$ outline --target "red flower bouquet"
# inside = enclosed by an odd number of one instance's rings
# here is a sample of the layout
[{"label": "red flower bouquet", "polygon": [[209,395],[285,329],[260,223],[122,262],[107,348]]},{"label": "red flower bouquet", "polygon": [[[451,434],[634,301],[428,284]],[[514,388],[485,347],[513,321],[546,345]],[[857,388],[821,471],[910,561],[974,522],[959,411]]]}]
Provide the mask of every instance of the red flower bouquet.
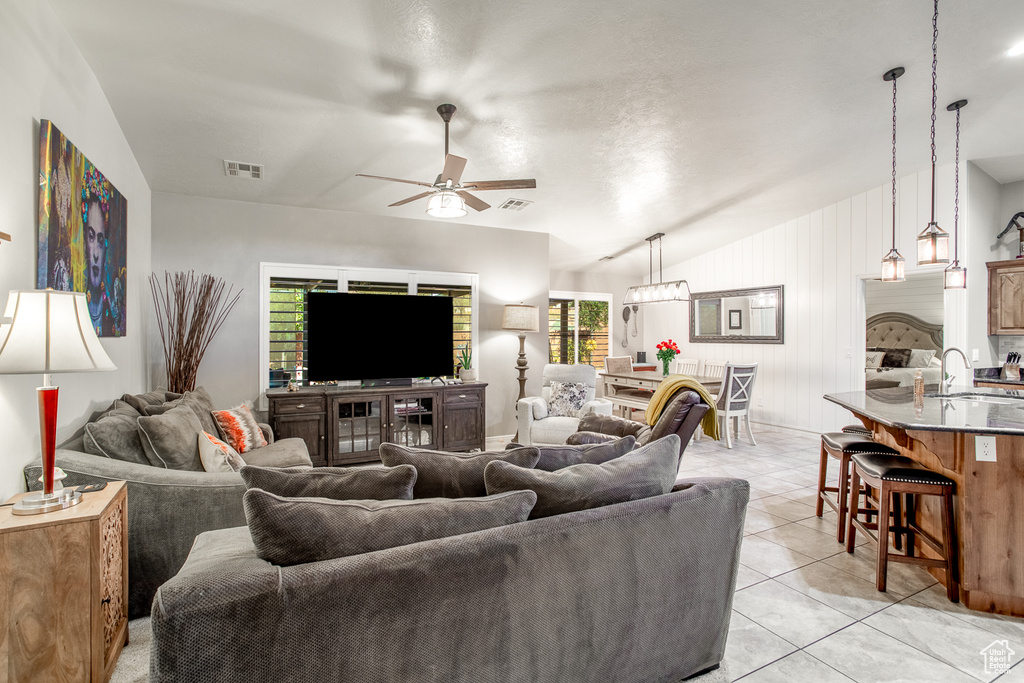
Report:
[{"label": "red flower bouquet", "polygon": [[669,373],[669,363],[681,352],[676,343],[671,339],[657,343],[657,358],[663,362],[663,373],[666,377]]}]

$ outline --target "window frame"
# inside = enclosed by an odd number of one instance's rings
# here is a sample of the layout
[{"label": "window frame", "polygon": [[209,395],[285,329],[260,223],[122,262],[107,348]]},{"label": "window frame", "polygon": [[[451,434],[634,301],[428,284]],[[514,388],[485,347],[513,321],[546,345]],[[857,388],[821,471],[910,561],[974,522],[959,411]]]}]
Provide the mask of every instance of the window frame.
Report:
[{"label": "window frame", "polygon": [[270,381],[268,369],[270,364],[270,278],[319,279],[337,281],[337,292],[347,292],[350,281],[369,281],[408,284],[407,294],[415,295],[419,282],[435,285],[469,286],[471,290],[471,346],[475,359],[479,351],[479,274],[408,269],[335,266],[271,262],[259,262],[259,359],[258,364],[259,410],[268,410],[266,394]]},{"label": "window frame", "polygon": [[[573,364],[579,364],[579,309],[580,301],[600,301],[608,303],[608,337],[609,355],[614,341],[615,317],[612,313],[614,306],[613,295],[609,293],[595,292],[583,292],[564,290],[550,290],[548,296],[548,310],[550,310],[550,303],[551,299],[568,300],[574,300],[574,308],[576,319],[573,323],[574,357]],[[550,330],[550,318],[547,325]],[[599,361],[603,364],[603,359]]]}]

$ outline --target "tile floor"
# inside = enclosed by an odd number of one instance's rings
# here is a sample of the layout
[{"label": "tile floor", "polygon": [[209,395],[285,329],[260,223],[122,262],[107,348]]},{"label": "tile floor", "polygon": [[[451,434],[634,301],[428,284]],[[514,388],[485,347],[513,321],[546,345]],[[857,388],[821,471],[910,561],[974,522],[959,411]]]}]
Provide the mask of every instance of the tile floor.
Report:
[{"label": "tile floor", "polygon": [[[725,658],[720,669],[692,680],[707,683],[741,680],[747,683],[787,683],[847,681],[998,681],[1024,683],[1024,620],[975,612],[946,600],[944,589],[921,568],[891,563],[886,594],[874,587],[874,548],[870,545],[849,556],[835,538],[836,514],[828,510],[822,520],[814,516],[814,495],[817,478],[819,437],[809,434],[763,427],[755,430],[756,448],[741,437],[732,450],[706,438],[687,447],[679,476],[730,476],[748,479],[751,489],[738,581]],[[149,618],[132,621],[132,639],[112,677],[112,683],[140,683],[148,679]],[[987,673],[981,651],[997,641],[1006,641],[1014,666],[1004,674]],[[504,442],[488,440],[488,448],[502,448]]]},{"label": "tile floor", "polygon": [[[874,547],[868,544],[851,555],[835,540],[836,514],[828,510],[821,520],[814,515],[819,438],[814,434],[764,428],[755,430],[756,448],[741,437],[732,450],[707,439],[689,446],[684,455],[680,476],[733,476],[748,479],[752,488],[726,655],[720,669],[693,680],[708,683],[741,680],[747,683],[818,681],[1024,681],[1024,620],[975,612],[946,600],[944,588],[921,568],[890,563],[887,593],[879,593],[874,586]],[[1006,640],[1014,667],[1003,674],[987,673],[981,651],[994,642]]]}]

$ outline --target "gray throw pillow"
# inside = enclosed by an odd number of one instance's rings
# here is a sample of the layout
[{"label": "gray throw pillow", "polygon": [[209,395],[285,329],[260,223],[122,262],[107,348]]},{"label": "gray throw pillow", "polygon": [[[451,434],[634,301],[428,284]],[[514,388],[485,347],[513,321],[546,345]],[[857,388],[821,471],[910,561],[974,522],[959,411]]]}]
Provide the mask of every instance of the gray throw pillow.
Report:
[{"label": "gray throw pillow", "polygon": [[[553,472],[568,466],[580,464],[599,464],[622,456],[634,449],[637,440],[633,435],[629,435],[604,443],[557,446],[537,445],[540,456],[535,468],[539,470]],[[510,444],[505,448],[522,447],[517,445]]]},{"label": "gray throw pillow", "polygon": [[677,435],[672,434],[648,444],[628,454],[601,464],[582,464],[569,466],[554,472],[523,468],[504,462],[491,462],[484,471],[488,495],[517,490],[530,490],[537,493],[538,498],[530,519],[549,516],[665,494],[671,491],[677,476],[680,440]]},{"label": "gray throw pillow", "polygon": [[115,401],[116,407],[97,420],[85,425],[83,439],[85,452],[117,460],[147,465],[151,464],[144,451],[140,438],[137,421],[140,414],[127,403]]},{"label": "gray throw pillow", "polygon": [[243,504],[247,522],[258,556],[271,563],[284,566],[344,557],[502,526],[526,520],[536,500],[536,493],[520,491],[479,498],[409,500],[405,501],[342,501],[319,498],[287,498],[253,488],[244,493]]},{"label": "gray throw pillow", "polygon": [[375,466],[354,468],[326,467],[300,471],[284,468],[255,467],[247,465],[241,469],[242,478],[247,488],[261,489],[269,493],[290,498],[307,497],[326,498],[336,500],[390,500],[394,499],[409,500],[413,499],[413,488],[417,478],[417,469],[409,464],[392,467]]},{"label": "gray throw pillow", "polygon": [[414,490],[414,498],[453,498],[485,496],[484,468],[493,460],[501,460],[525,468],[533,468],[539,458],[539,450],[534,447],[524,447],[516,450],[470,453],[459,453],[409,448],[390,443],[382,443],[379,448],[380,458],[384,465],[391,467],[403,464],[410,464],[416,468],[418,475]]},{"label": "gray throw pillow", "polygon": [[883,358],[880,367],[887,368],[903,368],[907,367],[911,356],[911,349],[887,349]]},{"label": "gray throw pillow", "polygon": [[211,398],[205,388],[199,386],[196,390],[187,392],[161,404],[145,406],[142,412],[148,416],[164,414],[172,408],[181,405],[186,405],[195,413],[205,431],[215,436],[219,436],[219,430],[217,424],[212,415],[214,408]]},{"label": "gray throw pillow", "polygon": [[167,392],[163,390],[156,390],[137,395],[125,394],[120,399],[130,405],[141,414],[144,414],[146,406],[153,405],[159,405],[170,399]]},{"label": "gray throw pillow", "polygon": [[142,416],[137,419],[139,434],[143,449],[150,465],[161,468],[181,470],[203,471],[198,445],[197,436],[204,430],[194,412],[188,406],[180,405],[169,410],[162,415],[150,416]]}]

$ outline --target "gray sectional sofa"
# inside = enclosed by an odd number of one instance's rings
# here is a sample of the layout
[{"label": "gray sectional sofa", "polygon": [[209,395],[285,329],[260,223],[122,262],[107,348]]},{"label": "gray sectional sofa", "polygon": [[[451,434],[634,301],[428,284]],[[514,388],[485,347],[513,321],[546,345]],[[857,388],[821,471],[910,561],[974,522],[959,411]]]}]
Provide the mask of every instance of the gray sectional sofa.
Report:
[{"label": "gray sectional sofa", "polygon": [[[65,486],[127,480],[129,552],[129,618],[135,618],[149,614],[154,594],[159,586],[173,576],[183,564],[196,536],[203,532],[246,524],[241,498],[246,490],[239,473],[168,469],[85,452],[84,440],[80,435],[56,450],[56,465],[66,473]],[[247,463],[262,466],[312,467],[305,443],[300,439],[275,440],[269,426],[261,425],[269,445],[244,454]],[[37,459],[24,467],[25,482],[30,491],[40,489],[41,461]],[[195,444],[195,434],[187,436]]]},{"label": "gray sectional sofa", "polygon": [[182,569],[156,592],[152,615],[151,682],[239,681],[473,682],[677,681],[717,666],[724,655],[749,488],[743,479],[687,479],[666,494],[342,558],[281,567],[259,559],[246,526],[201,533]]}]

